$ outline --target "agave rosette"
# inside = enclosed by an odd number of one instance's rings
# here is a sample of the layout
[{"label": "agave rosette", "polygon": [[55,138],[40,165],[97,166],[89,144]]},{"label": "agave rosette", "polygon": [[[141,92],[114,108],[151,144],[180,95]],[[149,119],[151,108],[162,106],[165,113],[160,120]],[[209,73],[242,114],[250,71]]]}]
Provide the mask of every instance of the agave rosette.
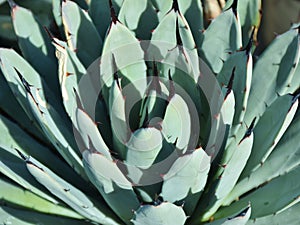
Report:
[{"label": "agave rosette", "polygon": [[32,224],[133,224],[268,224],[279,223],[296,224],[299,207],[300,184],[297,180],[300,174],[299,142],[300,116],[297,110],[300,81],[299,66],[299,26],[295,25],[287,32],[278,36],[258,58],[251,57],[255,49],[253,42],[256,29],[251,27],[259,25],[259,1],[228,1],[222,13],[204,31],[202,6],[200,1],[187,0],[161,1],[154,0],[70,1],[54,0],[52,4],[53,18],[57,27],[49,30],[41,25],[31,11],[19,6],[10,0],[13,26],[18,39],[19,53],[12,49],[0,48],[1,88],[0,103],[1,206],[0,217],[1,223]]}]

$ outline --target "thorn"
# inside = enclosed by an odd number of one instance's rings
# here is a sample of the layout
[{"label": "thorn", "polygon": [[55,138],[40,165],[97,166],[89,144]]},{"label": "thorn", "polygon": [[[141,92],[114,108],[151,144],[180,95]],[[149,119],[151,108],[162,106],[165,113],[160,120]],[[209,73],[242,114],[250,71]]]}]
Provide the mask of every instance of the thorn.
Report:
[{"label": "thorn", "polygon": [[13,8],[17,7],[17,4],[12,0],[7,0],[7,2],[8,2],[11,9],[15,9]]},{"label": "thorn", "polygon": [[26,91],[30,96],[33,100],[41,114],[44,114],[42,110],[40,108],[38,103],[35,99],[31,91],[31,87],[34,87],[28,83],[18,70],[14,67],[14,69],[18,75],[18,76],[22,83]]},{"label": "thorn", "polygon": [[246,138],[250,136],[253,131],[256,119],[256,116],[252,121],[249,127],[244,136],[239,143],[239,144]]},{"label": "thorn", "polygon": [[45,172],[43,168],[40,167],[33,163],[34,162],[29,161],[29,157],[26,161],[26,163],[34,166],[44,172]]},{"label": "thorn", "polygon": [[30,87],[31,87],[33,86],[29,84],[17,69],[14,67],[14,69],[17,73],[19,77],[19,78],[21,81],[25,89],[28,93],[31,93]]},{"label": "thorn", "polygon": [[63,189],[65,192],[69,192],[70,190],[70,188],[65,188]]},{"label": "thorn", "polygon": [[175,12],[179,12],[178,0],[177,2],[177,0],[173,0],[172,10],[173,8]]},{"label": "thorn", "polygon": [[254,39],[254,34],[256,29],[255,25],[252,30],[250,38],[247,44],[244,48],[241,49],[241,51],[246,51],[246,55],[249,55],[251,51],[251,49],[253,45]]},{"label": "thorn", "polygon": [[292,101],[292,105],[297,101],[300,96],[300,93],[299,93],[293,97]]},{"label": "thorn", "polygon": [[174,142],[173,145],[176,146],[178,141],[178,137],[177,137]]},{"label": "thorn", "polygon": [[147,128],[149,124],[149,115],[148,108],[146,108],[146,115],[142,125],[142,128]]},{"label": "thorn", "polygon": [[235,71],[236,67],[234,67],[232,71],[231,76],[229,82],[227,86],[228,89],[226,93],[225,98],[225,100],[231,91],[233,86],[234,77],[235,75]]},{"label": "thorn", "polygon": [[80,98],[76,89],[75,88],[74,86],[73,89],[75,95],[77,106],[79,109],[83,110],[83,106],[81,102]]},{"label": "thorn", "polygon": [[248,211],[250,207],[250,204],[248,207],[243,210],[235,216],[230,218],[227,219],[230,220],[231,220],[238,217],[244,217]]},{"label": "thorn", "polygon": [[169,69],[168,73],[169,83],[170,86],[169,87],[170,91],[169,92],[168,101],[170,101],[173,97],[175,94],[175,89],[171,74],[171,70]]},{"label": "thorn", "polygon": [[233,2],[230,8],[232,8],[234,15],[235,13],[236,19],[237,17],[237,10],[238,0],[233,0]]},{"label": "thorn", "polygon": [[111,17],[113,23],[116,24],[118,21],[119,23],[119,21],[116,15],[115,10],[112,3],[112,0],[109,0],[109,4]]},{"label": "thorn", "polygon": [[53,41],[54,39],[54,37],[50,31],[46,26],[43,26],[43,27],[51,40]]},{"label": "thorn", "polygon": [[66,72],[66,77],[71,76],[69,75],[74,75],[74,73],[72,73]]},{"label": "thorn", "polygon": [[170,13],[174,8],[175,13],[176,12],[180,12],[179,11],[178,1],[177,0],[173,0],[173,2],[172,6],[170,10],[168,10],[166,14]]},{"label": "thorn", "polygon": [[177,44],[178,46],[182,46],[183,45],[182,42],[180,35],[179,28],[178,17],[176,20],[176,38]]},{"label": "thorn", "polygon": [[177,17],[176,24],[176,46],[173,48],[167,51],[171,51],[174,50],[177,46],[182,53],[185,58],[186,63],[188,63],[188,59],[184,50],[183,43],[180,35],[178,22],[178,18]]},{"label": "thorn", "polygon": [[158,94],[161,94],[162,92],[161,87],[159,81],[159,76],[156,62],[154,60],[153,63],[153,77],[152,77],[150,85],[150,89],[152,89],[156,90]]},{"label": "thorn", "polygon": [[112,68],[114,75],[113,74],[114,80],[116,80],[118,86],[121,91],[121,86],[119,82],[119,77],[117,72],[118,70],[116,62],[114,55],[113,53],[112,56]]},{"label": "thorn", "polygon": [[299,93],[295,95],[292,100],[291,105],[288,111],[290,111],[295,102],[299,99],[300,95],[300,93]]},{"label": "thorn", "polygon": [[23,153],[16,148],[14,148],[22,159],[25,161],[27,161],[29,157],[24,155]]}]

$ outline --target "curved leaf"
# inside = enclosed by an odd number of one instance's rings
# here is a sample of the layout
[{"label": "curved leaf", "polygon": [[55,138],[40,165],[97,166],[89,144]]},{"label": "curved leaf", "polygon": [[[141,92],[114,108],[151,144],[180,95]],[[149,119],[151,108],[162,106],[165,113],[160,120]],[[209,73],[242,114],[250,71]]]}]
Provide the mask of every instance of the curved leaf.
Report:
[{"label": "curved leaf", "polygon": [[105,205],[101,204],[101,210],[95,207],[92,201],[82,192],[78,189],[55,174],[50,170],[31,157],[27,157],[26,162],[27,168],[31,174],[35,177],[35,179],[51,192],[54,195],[63,201],[80,214],[87,218],[91,219],[90,220],[104,224],[117,224],[111,212],[105,208]]},{"label": "curved leaf", "polygon": [[[195,150],[190,154],[184,155],[176,159],[167,173],[163,175],[163,183],[161,195],[165,201],[174,202],[182,200],[184,202],[184,208],[189,207],[188,203],[189,204],[193,204],[194,208],[197,203],[199,199],[194,197],[193,203],[185,202],[185,198],[192,194],[201,193],[205,187],[208,174],[210,167],[210,157],[206,154],[204,150],[200,148]],[[193,209],[187,214],[191,216]]]},{"label": "curved leaf", "polygon": [[148,225],[155,224],[159,225],[172,224],[183,225],[185,222],[187,218],[182,208],[173,204],[166,202],[164,202],[157,206],[147,205],[141,206],[135,213],[134,217],[132,221],[134,225]]},{"label": "curved leaf", "polygon": [[237,19],[232,9],[228,9],[211,22],[211,23],[207,29],[203,34],[203,40],[202,44],[198,48],[200,57],[207,63],[215,74],[218,74],[221,70],[223,65],[223,61],[226,61],[230,55],[228,54],[237,50],[242,46],[241,39],[241,32],[239,24]]},{"label": "curved leaf", "polygon": [[62,1],[62,18],[69,47],[77,53],[78,57],[86,68],[90,66],[101,54],[102,46],[102,41],[88,14],[81,9],[75,2],[71,1]]},{"label": "curved leaf", "polygon": [[90,179],[97,188],[107,203],[116,214],[128,225],[133,214],[133,210],[136,210],[139,206],[139,202],[132,188],[132,185],[123,174],[123,171],[118,168],[117,163],[110,160],[98,153],[92,153],[87,150],[83,152],[83,160],[86,171]]}]

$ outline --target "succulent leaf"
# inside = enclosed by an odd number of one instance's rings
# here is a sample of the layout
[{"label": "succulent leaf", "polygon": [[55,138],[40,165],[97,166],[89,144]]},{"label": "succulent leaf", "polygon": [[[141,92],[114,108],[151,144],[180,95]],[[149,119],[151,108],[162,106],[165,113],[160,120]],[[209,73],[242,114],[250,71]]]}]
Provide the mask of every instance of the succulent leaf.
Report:
[{"label": "succulent leaf", "polygon": [[[167,173],[163,175],[163,183],[161,195],[163,199],[170,202],[183,201],[184,203],[184,209],[190,206],[186,204],[191,204],[195,206],[200,196],[197,196],[198,198],[193,199],[194,203],[190,202],[185,202],[185,200],[189,194],[201,193],[205,187],[208,174],[210,167],[210,158],[203,149],[200,148],[193,151],[192,153],[181,156],[175,161]],[[188,214],[189,216],[193,210],[192,208]]]},{"label": "succulent leaf", "polygon": [[46,225],[50,225],[54,223],[59,223],[69,225],[71,225],[75,223],[79,225],[88,225],[89,223],[85,221],[80,220],[76,220],[67,218],[54,216],[52,215],[39,213],[34,211],[21,209],[17,209],[13,207],[3,206],[1,206],[0,211],[1,216],[0,218],[0,222],[4,224],[8,224],[10,223],[20,225],[33,225],[38,223]]},{"label": "succulent leaf", "polygon": [[15,5],[12,9],[12,14],[14,30],[18,38],[18,43],[24,57],[31,65],[45,80],[53,89],[51,90],[58,96],[59,92],[58,87],[58,80],[56,75],[57,71],[57,63],[55,59],[54,48],[48,35],[46,31],[43,27],[35,17],[31,11],[22,7]]},{"label": "succulent leaf", "polygon": [[214,221],[210,223],[204,224],[207,225],[246,225],[249,220],[251,213],[251,208],[252,207],[248,206],[241,212],[236,215],[230,217],[226,219],[222,219]]},{"label": "succulent leaf", "polygon": [[[96,27],[99,34],[104,41],[105,37],[110,25],[111,21],[110,8],[109,1],[90,0],[90,2],[89,7],[90,5],[89,13],[92,20]],[[112,5],[116,13],[118,13],[122,4],[124,0],[112,0]]]},{"label": "succulent leaf", "polygon": [[[263,217],[268,215],[272,215],[288,205],[292,202],[298,197],[299,183],[295,177],[299,176],[300,166],[287,173],[283,176],[279,176],[268,182],[260,188],[254,190],[246,196],[228,206],[221,209],[215,214],[215,218],[221,218],[226,215],[231,214],[242,206],[250,202],[252,210],[251,218]],[[274,196],[278,196],[275,199]]]},{"label": "succulent leaf", "polygon": [[[134,225],[146,225],[155,224],[159,225],[170,224],[174,224],[183,225],[185,222],[187,218],[182,208],[171,203],[165,202],[164,202],[157,206],[148,205],[142,206],[135,212],[135,215],[132,221]],[[176,217],[173,216],[176,215]]]},{"label": "succulent leaf", "polygon": [[55,204],[44,199],[36,195],[31,192],[13,184],[7,180],[0,180],[1,188],[4,188],[3,189],[6,194],[1,196],[1,199],[9,204],[11,202],[13,202],[19,206],[29,209],[32,209],[36,211],[49,214],[56,215],[64,216],[77,219],[83,219],[83,217],[78,214],[72,210],[71,210],[66,207]]},{"label": "succulent leaf", "polygon": [[250,52],[248,55],[246,51],[237,52],[232,54],[225,62],[220,72],[217,77],[218,81],[219,81],[220,85],[227,85],[233,75],[232,88],[235,98],[235,112],[230,132],[230,137],[234,136],[241,125],[247,108],[247,104],[251,85],[252,75],[252,57]]},{"label": "succulent leaf", "polygon": [[247,225],[251,225],[253,224],[257,225],[272,224],[276,224],[276,223],[280,224],[284,224],[284,223],[292,225],[297,225],[299,216],[298,217],[298,213],[300,208],[300,202],[292,207],[282,212],[270,215],[264,217],[254,218],[248,221]]},{"label": "succulent leaf", "polygon": [[[253,143],[253,133],[241,141],[236,148],[236,149],[231,158],[227,161],[222,161],[220,167],[218,174],[220,174],[216,181],[216,185],[215,189],[213,193],[214,197],[211,197],[211,201],[206,212],[204,214],[202,219],[205,221],[213,215],[223,203],[226,197],[234,187],[237,182],[240,175],[242,171],[245,166],[250,155]],[[224,150],[227,151],[227,149]]]},{"label": "succulent leaf", "polygon": [[72,51],[76,51],[78,57],[86,68],[90,66],[101,54],[102,48],[102,40],[99,35],[97,31],[88,14],[81,9],[77,4],[72,1],[62,1],[62,19],[65,29],[65,34],[68,41],[68,45]]},{"label": "succulent leaf", "polygon": [[[0,223],[26,225],[37,224],[180,224],[235,225],[297,223],[300,198],[300,160],[299,156],[300,118],[298,103],[300,87],[299,72],[299,23],[291,26],[290,30],[280,35],[263,51],[262,40],[256,31],[262,31],[269,24],[266,19],[260,27],[260,12],[265,19],[266,11],[259,11],[261,0],[219,0],[214,2],[209,0],[65,0],[18,1],[19,6],[12,0],[0,1],[0,33],[0,45],[12,49],[0,48],[0,186]],[[11,19],[7,17],[11,8]]]},{"label": "succulent leaf", "polygon": [[[135,32],[136,37],[140,39],[146,40],[150,39],[151,35],[151,31],[154,29],[158,22],[158,20],[157,15],[153,6],[150,0],[142,0],[138,1],[130,0],[125,0],[121,7],[120,11],[118,15],[118,19],[127,27],[131,30]],[[147,20],[143,20],[143,17],[147,17]]]},{"label": "succulent leaf", "polygon": [[295,157],[299,154],[299,149],[298,144],[299,136],[298,131],[300,124],[300,119],[298,114],[292,123],[275,148],[272,153],[261,166],[261,167],[254,171],[249,176],[239,180],[235,187],[225,200],[223,204],[227,205],[238,197],[252,190],[279,176],[283,176],[285,174],[298,167],[299,167],[300,163],[299,157]]},{"label": "succulent leaf", "polygon": [[[264,163],[273,150],[284,133],[292,121],[298,107],[298,100],[294,101],[294,97],[290,95],[284,95],[286,96],[279,97],[264,113],[258,122],[253,131],[255,136],[252,150],[251,155],[243,172],[241,178],[249,176],[251,173],[253,171],[260,167],[260,165]],[[280,112],[278,112],[277,108],[281,108]],[[268,125],[266,128],[266,123]]]},{"label": "succulent leaf", "polygon": [[241,40],[241,32],[238,21],[232,9],[228,9],[227,11],[223,12],[220,16],[213,20],[211,24],[203,34],[203,40],[202,44],[198,48],[200,57],[204,59],[205,61],[216,75],[221,71],[223,65],[223,61],[227,60],[231,53],[239,49],[242,45]]},{"label": "succulent leaf", "polygon": [[102,211],[95,207],[93,203],[85,194],[75,187],[69,183],[65,181],[50,170],[31,157],[26,160],[27,169],[35,178],[41,184],[57,197],[62,200],[72,208],[80,214],[88,218],[93,221],[105,224],[117,224],[111,217],[112,215],[107,214],[104,205]]},{"label": "succulent leaf", "polygon": [[[257,116],[261,116],[266,109],[279,95],[287,94],[287,86],[290,82],[293,76],[294,64],[299,61],[299,42],[298,31],[294,30],[290,30],[276,38],[258,59],[254,67],[251,87],[248,102],[248,107],[254,110],[248,110],[245,116],[244,121],[248,126],[253,118]],[[263,76],[263,74],[268,74],[267,76]]]},{"label": "succulent leaf", "polygon": [[171,99],[166,109],[165,115],[162,122],[162,133],[167,141],[170,143],[176,143],[176,146],[184,152],[186,151],[189,145],[191,133],[191,120],[190,116],[189,109],[183,98],[179,95],[175,94]]},{"label": "succulent leaf", "polygon": [[[107,203],[116,214],[122,218],[125,223],[129,225],[129,221],[133,214],[133,210],[136,210],[139,206],[139,202],[132,188],[132,185],[127,179],[122,172],[118,167],[116,162],[111,161],[104,156],[98,153],[93,153],[87,150],[83,152],[83,160],[86,171],[88,175],[91,180],[103,197]],[[125,204],[119,204],[121,200]],[[111,173],[106,173],[108,169]]]},{"label": "succulent leaf", "polygon": [[[17,98],[28,115],[36,119],[45,134],[60,153],[75,169],[80,174],[84,177],[84,174],[81,161],[75,148],[71,148],[75,145],[73,137],[67,126],[67,121],[63,121],[62,117],[64,116],[63,110],[55,98],[51,94],[48,89],[42,81],[42,79],[32,67],[22,58],[15,52],[13,50],[1,49],[0,54],[1,61],[5,62],[5,68],[1,67],[4,74]],[[51,105],[49,101],[47,103],[45,97],[45,91],[48,95],[48,100],[52,99],[58,110]]]}]

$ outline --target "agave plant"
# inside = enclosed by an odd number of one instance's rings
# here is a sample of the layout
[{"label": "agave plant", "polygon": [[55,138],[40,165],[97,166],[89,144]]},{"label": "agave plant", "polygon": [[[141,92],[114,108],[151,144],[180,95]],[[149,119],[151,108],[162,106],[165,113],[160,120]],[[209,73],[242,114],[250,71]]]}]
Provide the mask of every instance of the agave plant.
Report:
[{"label": "agave plant", "polygon": [[299,25],[293,25],[290,30],[276,38],[260,56],[253,57],[256,28],[259,24],[260,0],[227,1],[222,13],[204,29],[202,3],[195,0],[112,0],[68,1],[52,0],[52,10],[56,27],[45,28],[29,10],[9,0],[14,30],[18,40],[20,52],[0,47],[1,88],[0,103],[1,208],[0,219],[1,224],[196,224],[229,225],[298,224],[300,205],[299,158],[300,115],[297,111],[300,80],[299,65]]}]

